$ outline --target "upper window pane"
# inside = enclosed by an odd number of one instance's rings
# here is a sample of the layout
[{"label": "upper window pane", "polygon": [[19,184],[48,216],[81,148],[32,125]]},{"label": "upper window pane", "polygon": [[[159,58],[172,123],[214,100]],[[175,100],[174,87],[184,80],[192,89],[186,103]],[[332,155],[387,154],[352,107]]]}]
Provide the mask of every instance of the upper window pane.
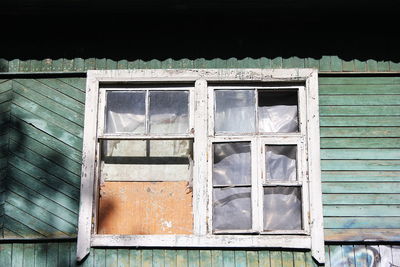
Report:
[{"label": "upper window pane", "polygon": [[258,108],[259,130],[261,132],[281,132],[285,133],[292,132],[298,132],[298,98],[297,91],[259,90],[258,93]]},{"label": "upper window pane", "polygon": [[149,91],[150,97],[149,98],[150,103],[149,107],[150,119],[150,133],[155,134],[177,134],[188,133],[189,124],[188,109],[189,94],[188,91]]},{"label": "upper window pane", "polygon": [[255,132],[255,90],[216,90],[215,93],[216,104],[215,125],[215,133],[250,133]]},{"label": "upper window pane", "polygon": [[107,91],[106,110],[106,122],[105,133],[145,133],[145,91]]}]

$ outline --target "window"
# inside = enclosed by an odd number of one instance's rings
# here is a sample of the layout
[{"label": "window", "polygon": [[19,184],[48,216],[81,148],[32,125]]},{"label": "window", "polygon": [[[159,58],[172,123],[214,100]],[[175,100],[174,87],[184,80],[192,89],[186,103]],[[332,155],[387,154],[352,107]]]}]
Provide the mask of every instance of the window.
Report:
[{"label": "window", "polygon": [[317,72],[311,69],[269,70],[256,69],[210,70],[148,70],[88,71],[80,214],[79,221],[77,257],[81,261],[93,246],[226,247],[274,247],[310,249],[317,261],[324,262],[321,194],[320,181],[318,103]]}]

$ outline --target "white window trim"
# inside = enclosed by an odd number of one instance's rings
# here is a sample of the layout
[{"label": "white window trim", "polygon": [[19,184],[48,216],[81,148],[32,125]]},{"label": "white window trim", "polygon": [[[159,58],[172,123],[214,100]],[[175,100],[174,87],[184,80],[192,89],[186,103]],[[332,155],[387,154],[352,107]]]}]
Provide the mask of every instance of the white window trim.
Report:
[{"label": "white window trim", "polygon": [[[188,70],[180,69],[155,70],[150,68],[139,70],[118,70],[88,71],[87,80],[82,173],[77,252],[77,260],[80,261],[86,257],[92,246],[111,247],[115,246],[144,247],[250,247],[295,248],[311,249],[312,255],[318,262],[323,263],[325,259],[324,247],[321,183],[320,178],[320,149],[318,99],[318,75],[316,69],[192,69]],[[308,222],[309,228],[305,227],[305,234],[293,234],[253,235],[214,235],[208,232],[206,223],[209,210],[207,206],[208,190],[209,183],[205,182],[208,178],[210,170],[209,165],[206,160],[210,155],[210,144],[207,132],[208,122],[213,119],[213,112],[207,112],[207,91],[209,82],[297,82],[305,82],[306,101],[307,147],[309,157],[307,161],[308,180],[303,179],[303,185],[310,192],[307,206],[309,207]],[[96,165],[98,146],[99,85],[114,82],[162,83],[179,82],[191,82],[195,83],[194,118],[195,130],[194,137],[196,141],[194,145],[195,156],[193,174],[193,197],[194,235],[100,235],[92,233],[96,211],[96,194],[97,182]]]}]

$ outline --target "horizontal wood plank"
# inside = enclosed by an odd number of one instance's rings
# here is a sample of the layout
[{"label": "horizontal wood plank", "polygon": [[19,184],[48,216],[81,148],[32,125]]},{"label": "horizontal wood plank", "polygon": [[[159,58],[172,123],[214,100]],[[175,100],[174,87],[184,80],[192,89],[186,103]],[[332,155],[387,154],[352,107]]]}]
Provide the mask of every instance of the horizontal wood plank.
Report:
[{"label": "horizontal wood plank", "polygon": [[357,105],[400,105],[400,95],[322,95],[319,97],[320,105],[338,106],[347,105],[352,106]]},{"label": "horizontal wood plank", "polygon": [[400,148],[400,138],[321,138],[321,149],[334,148],[364,148],[373,149],[378,148],[376,149],[383,148]]},{"label": "horizontal wood plank", "polygon": [[371,194],[351,194],[347,193],[345,194],[323,194],[322,198],[324,205],[356,205],[360,204],[365,205],[376,205],[387,204],[393,205],[395,204],[400,205],[400,194],[377,194],[379,193]]},{"label": "horizontal wood plank", "polygon": [[[391,137],[400,137],[400,127],[369,127],[371,126],[365,127],[340,127],[334,126],[336,127],[320,127],[320,137],[339,137],[337,138],[345,137],[354,137],[358,138],[363,137],[378,137],[382,138]],[[341,123],[350,123],[348,121]]]},{"label": "horizontal wood plank", "polygon": [[398,225],[400,224],[400,216],[398,217],[324,217],[324,228],[327,229],[372,229],[377,228],[394,229],[398,229]]},{"label": "horizontal wood plank", "polygon": [[364,127],[381,126],[379,127],[388,126],[388,127],[395,126],[400,126],[400,116],[387,116],[373,117],[367,116],[358,117],[354,116],[350,117],[344,116],[336,117],[330,116],[332,117],[320,117],[320,123],[321,127],[326,127],[333,126],[338,127],[342,126],[357,127]]},{"label": "horizontal wood plank", "polygon": [[326,204],[323,208],[323,213],[325,217],[353,217],[357,216],[370,217],[386,217],[391,216],[393,217],[400,216],[400,205],[354,205],[356,204],[350,205],[338,205]]},{"label": "horizontal wood plank", "polygon": [[387,84],[383,85],[365,84],[364,85],[354,84],[349,85],[349,84],[324,85],[319,86],[319,95],[344,95],[353,94],[351,95],[358,94],[362,95],[371,94],[400,94],[400,83],[398,84]]},{"label": "horizontal wood plank", "polygon": [[378,75],[374,76],[366,77],[368,76],[360,77],[320,77],[319,80],[319,85],[376,85],[382,85],[386,84],[390,85],[395,84],[400,84],[400,77],[382,77]]},{"label": "horizontal wood plank", "polygon": [[328,170],[341,170],[345,171],[350,170],[350,171],[354,170],[367,171],[371,170],[396,171],[400,171],[400,160],[353,160],[346,159],[342,160],[321,160],[321,168],[323,171]]},{"label": "horizontal wood plank", "polygon": [[400,149],[321,149],[321,160],[334,159],[370,159],[368,160],[377,159],[391,159],[395,160],[396,159],[400,159]]},{"label": "horizontal wood plank", "polygon": [[361,182],[322,182],[322,193],[342,193],[344,194],[349,193],[400,193],[400,183],[392,182]]},{"label": "horizontal wood plank", "polygon": [[397,242],[400,238],[400,229],[382,229],[376,228],[374,229],[325,229],[324,232],[325,240],[329,242],[329,241],[340,242],[344,240],[351,242],[376,241],[377,242],[381,241],[390,242]]},{"label": "horizontal wood plank", "polygon": [[364,182],[368,181],[375,182],[400,181],[400,172],[396,171],[340,171],[322,171],[322,181],[327,182]]}]

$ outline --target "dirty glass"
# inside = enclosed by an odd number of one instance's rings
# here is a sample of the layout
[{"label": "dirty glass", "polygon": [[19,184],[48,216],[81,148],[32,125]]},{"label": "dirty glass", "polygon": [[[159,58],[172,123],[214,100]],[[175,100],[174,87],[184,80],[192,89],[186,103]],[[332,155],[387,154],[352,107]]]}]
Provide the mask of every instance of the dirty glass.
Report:
[{"label": "dirty glass", "polygon": [[213,185],[222,185],[245,184],[251,184],[251,161],[250,142],[234,142],[230,143],[213,143]]},{"label": "dirty glass", "polygon": [[255,132],[255,90],[216,90],[215,93],[216,104],[215,123],[215,133],[251,133]]},{"label": "dirty glass", "polygon": [[145,133],[145,91],[112,91],[107,93],[106,100],[106,122],[105,133]]},{"label": "dirty glass", "polygon": [[302,230],[301,191],[301,187],[285,187],[281,186],[279,187],[264,187],[264,197],[263,204],[264,220],[263,224],[266,231],[273,230]]},{"label": "dirty glass", "polygon": [[298,132],[298,100],[297,91],[292,90],[292,91],[264,90],[258,90],[258,108],[259,130],[261,132],[281,132],[285,133],[292,132]]},{"label": "dirty glass", "polygon": [[189,181],[191,177],[192,145],[192,140],[104,140],[102,147],[103,149],[101,167],[101,177],[107,181],[180,181],[184,180]]},{"label": "dirty glass", "polygon": [[251,194],[250,187],[241,187],[237,188],[213,188],[213,230],[246,230],[251,229],[252,225],[251,220]]},{"label": "dirty glass", "polygon": [[181,134],[189,132],[188,101],[189,94],[188,91],[149,91],[149,112],[150,134]]},{"label": "dirty glass", "polygon": [[266,176],[267,180],[293,181],[297,180],[296,179],[296,163],[297,145],[267,145],[265,154],[266,162]]}]

